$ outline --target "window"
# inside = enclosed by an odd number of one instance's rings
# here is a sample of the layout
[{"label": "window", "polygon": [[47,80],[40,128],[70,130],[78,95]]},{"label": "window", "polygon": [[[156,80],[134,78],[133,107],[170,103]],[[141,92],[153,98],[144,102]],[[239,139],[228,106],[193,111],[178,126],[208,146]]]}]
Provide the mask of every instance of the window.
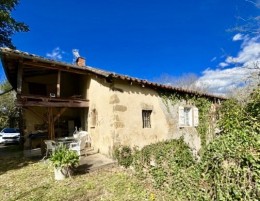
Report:
[{"label": "window", "polygon": [[97,110],[96,109],[92,109],[90,115],[90,122],[91,128],[95,128],[95,127],[97,123]]},{"label": "window", "polygon": [[184,107],[180,106],[179,109],[179,126],[181,127],[185,127],[198,126],[198,108],[194,107]]},{"label": "window", "polygon": [[151,116],[152,110],[142,110],[142,114],[143,128],[151,128]]},{"label": "window", "polygon": [[193,109],[186,107],[184,109],[184,125],[191,126],[192,126],[192,111],[191,110]]}]

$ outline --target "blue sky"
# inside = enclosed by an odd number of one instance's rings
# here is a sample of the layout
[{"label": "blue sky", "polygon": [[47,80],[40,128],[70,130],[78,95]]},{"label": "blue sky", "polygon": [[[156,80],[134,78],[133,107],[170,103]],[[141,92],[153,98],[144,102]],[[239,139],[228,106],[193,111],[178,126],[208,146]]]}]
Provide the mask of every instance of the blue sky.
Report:
[{"label": "blue sky", "polygon": [[[114,72],[144,79],[153,80],[158,79],[161,75],[166,74],[176,77],[192,72],[208,82],[205,76],[210,75],[212,80],[220,72],[226,74],[226,70],[234,68],[233,59],[239,59],[239,55],[250,42],[256,45],[253,59],[259,59],[260,45],[258,36],[250,36],[244,33],[226,31],[238,25],[245,23],[248,19],[259,15],[260,0],[188,0],[184,1],[170,0],[84,0],[59,0],[29,1],[21,0],[19,5],[13,13],[13,17],[28,24],[31,32],[14,34],[13,41],[19,50],[71,63],[73,59],[72,49],[78,49],[81,56],[87,58],[87,65],[100,68]],[[242,66],[249,61],[243,61]],[[217,78],[222,79],[221,75]]]}]

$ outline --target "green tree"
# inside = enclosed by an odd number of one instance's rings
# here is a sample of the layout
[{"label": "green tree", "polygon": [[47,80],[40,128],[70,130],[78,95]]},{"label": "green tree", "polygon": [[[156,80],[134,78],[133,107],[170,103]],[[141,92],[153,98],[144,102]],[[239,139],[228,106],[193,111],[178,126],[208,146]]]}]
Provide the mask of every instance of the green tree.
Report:
[{"label": "green tree", "polygon": [[15,104],[16,94],[14,90],[11,90],[12,88],[8,82],[6,81],[4,81],[0,86],[1,93],[0,98],[0,127],[1,129],[5,127],[18,127],[19,110],[18,109]]},{"label": "green tree", "polygon": [[11,15],[12,9],[13,11],[18,4],[19,2],[19,0],[0,0],[0,46],[3,47],[7,47],[15,49],[15,47],[12,42],[11,36],[17,32],[25,32],[29,31],[29,29],[27,25],[22,22],[19,22],[14,19]]}]

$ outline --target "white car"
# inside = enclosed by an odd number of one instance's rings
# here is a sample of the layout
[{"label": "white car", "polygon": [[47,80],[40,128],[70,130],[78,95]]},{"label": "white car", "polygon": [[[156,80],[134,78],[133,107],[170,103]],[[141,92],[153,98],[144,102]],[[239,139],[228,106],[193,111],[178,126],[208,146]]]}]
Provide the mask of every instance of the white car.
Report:
[{"label": "white car", "polygon": [[20,134],[19,129],[13,128],[4,128],[0,133],[0,143],[6,144],[19,143],[20,139]]}]

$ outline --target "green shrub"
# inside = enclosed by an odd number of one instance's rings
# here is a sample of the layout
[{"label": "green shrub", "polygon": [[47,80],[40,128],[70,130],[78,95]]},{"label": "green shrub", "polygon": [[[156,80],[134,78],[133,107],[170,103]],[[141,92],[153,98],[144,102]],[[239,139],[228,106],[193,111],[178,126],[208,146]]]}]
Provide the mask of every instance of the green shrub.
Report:
[{"label": "green shrub", "polygon": [[260,89],[254,91],[254,92],[244,106],[235,100],[228,100],[223,104],[221,112],[221,118],[219,122],[219,125],[222,131],[221,136],[214,140],[207,148],[201,160],[200,167],[204,177],[208,184],[208,193],[213,200],[259,200],[260,194],[260,134],[259,136],[260,126],[259,117]]},{"label": "green shrub", "polygon": [[257,200],[260,195],[260,140],[259,135],[252,135],[242,130],[241,133],[231,133],[221,136],[209,145],[200,163],[201,172],[203,173],[204,177],[208,184],[208,188],[207,190],[210,196],[214,200]]},{"label": "green shrub", "polygon": [[134,161],[133,163],[136,173],[143,178],[146,177],[151,178],[156,187],[165,186],[171,185],[170,184],[168,179],[174,176],[179,170],[188,168],[194,164],[194,159],[190,150],[187,144],[181,139],[179,140],[172,140],[149,145],[144,147],[142,150],[136,152],[134,156]]},{"label": "green shrub", "polygon": [[114,158],[116,158],[118,162],[118,164],[123,166],[123,167],[127,168],[131,165],[133,161],[132,150],[129,146],[121,146],[114,149]]},{"label": "green shrub", "polygon": [[137,174],[140,178],[152,181],[156,187],[171,195],[172,200],[203,200],[230,201],[237,200],[250,201],[259,200],[260,194],[260,98],[260,89],[256,89],[244,106],[235,100],[229,100],[222,104],[219,125],[221,132],[219,136],[206,146],[200,161],[196,164],[189,149],[182,139],[156,143],[156,144],[145,146],[142,150],[135,152],[133,164]]}]

